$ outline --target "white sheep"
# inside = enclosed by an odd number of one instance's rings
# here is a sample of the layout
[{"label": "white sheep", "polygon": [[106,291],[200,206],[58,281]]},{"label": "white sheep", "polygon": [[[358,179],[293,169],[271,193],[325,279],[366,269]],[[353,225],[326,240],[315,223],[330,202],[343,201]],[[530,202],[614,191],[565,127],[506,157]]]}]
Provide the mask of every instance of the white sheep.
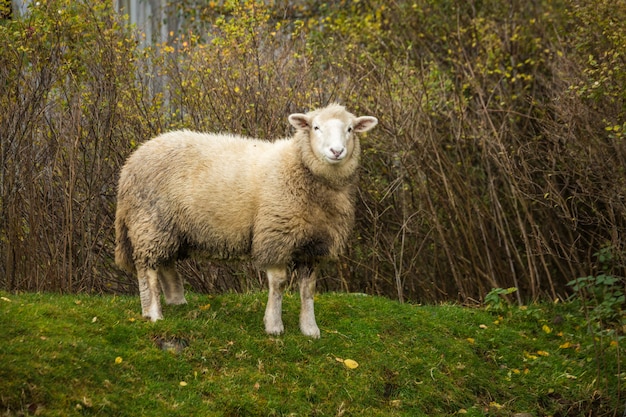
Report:
[{"label": "white sheep", "polygon": [[207,134],[184,131],[166,133],[143,144],[129,157],[120,174],[116,217],[116,264],[129,271],[137,270],[143,316],[155,321],[162,318],[159,284],[168,304],[186,304],[182,282],[174,263],[196,251],[206,252],[216,259],[249,258],[268,274],[269,296],[264,318],[266,333],[274,335],[284,332],[282,317],[282,291],[290,266],[299,274],[301,300],[300,327],[303,334],[315,338],[320,336],[314,313],[314,301],[316,266],[321,258],[337,258],[345,245],[354,223],[354,204],[361,144],[354,133],[370,131],[379,121],[371,116],[356,117],[336,103],[305,114],[291,114],[287,121],[297,129],[293,137],[272,142],[225,134]]}]

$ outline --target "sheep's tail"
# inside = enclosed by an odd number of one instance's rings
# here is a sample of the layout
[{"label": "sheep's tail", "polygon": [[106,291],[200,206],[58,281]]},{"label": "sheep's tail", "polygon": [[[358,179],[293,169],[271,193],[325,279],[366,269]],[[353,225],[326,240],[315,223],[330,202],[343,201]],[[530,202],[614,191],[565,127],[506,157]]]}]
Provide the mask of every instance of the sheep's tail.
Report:
[{"label": "sheep's tail", "polygon": [[134,272],[134,264],[132,254],[133,250],[132,245],[128,237],[128,229],[125,221],[124,220],[124,216],[119,215],[119,212],[115,220],[116,239],[115,258],[115,262],[120,268],[129,272]]}]

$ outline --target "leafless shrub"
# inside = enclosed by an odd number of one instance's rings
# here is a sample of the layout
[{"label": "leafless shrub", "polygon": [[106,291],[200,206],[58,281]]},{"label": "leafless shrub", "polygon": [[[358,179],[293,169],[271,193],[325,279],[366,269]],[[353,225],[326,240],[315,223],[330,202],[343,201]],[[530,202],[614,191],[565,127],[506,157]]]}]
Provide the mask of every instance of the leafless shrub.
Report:
[{"label": "leafless shrub", "polygon": [[[320,289],[377,293],[403,300],[480,300],[491,288],[516,286],[519,299],[565,296],[567,281],[591,273],[594,252],[610,245],[616,258],[615,275],[624,277],[626,210],[626,160],[623,82],[626,78],[626,64],[619,52],[626,46],[621,7],[610,2],[581,2],[574,8],[540,2],[482,5],[454,2],[365,2],[331,5],[319,12],[307,2],[269,6],[254,0],[203,10],[206,19],[181,28],[166,44],[137,48],[136,38],[105,4],[95,6],[67,0],[55,0],[33,8],[26,18],[0,24],[0,211],[0,287],[11,290],[130,291],[135,282],[114,267],[112,260],[114,198],[119,166],[138,144],[164,131],[177,128],[232,132],[266,138],[289,134],[286,115],[338,100],[357,113],[377,115],[381,126],[362,139],[363,153],[357,229],[344,260],[323,270]],[[263,278],[252,268],[193,261],[180,265],[190,285],[200,291],[243,291],[263,287]],[[597,25],[609,25],[612,31],[593,31]]]}]

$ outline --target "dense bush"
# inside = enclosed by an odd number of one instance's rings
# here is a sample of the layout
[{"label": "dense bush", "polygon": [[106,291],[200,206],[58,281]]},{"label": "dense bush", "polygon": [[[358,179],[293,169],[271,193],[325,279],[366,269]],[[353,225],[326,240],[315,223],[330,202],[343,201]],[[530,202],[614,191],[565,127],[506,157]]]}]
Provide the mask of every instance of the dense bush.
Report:
[{"label": "dense bush", "polygon": [[[492,288],[518,287],[518,299],[564,296],[571,289],[565,284],[578,277],[595,275],[593,254],[606,247],[613,253],[613,276],[623,284],[626,222],[626,56],[626,7],[621,2],[580,0],[515,2],[404,1],[274,2],[180,2],[178,15],[187,17],[165,44],[140,47],[136,33],[104,3],[56,0],[34,4],[25,16],[0,23],[0,188],[0,287],[10,290],[127,291],[135,285],[113,265],[115,186],[120,165],[137,144],[163,131],[180,127],[241,133],[271,139],[289,134],[286,115],[339,100],[355,113],[376,115],[382,123],[362,140],[364,149],[357,228],[346,257],[322,273],[320,288],[368,292],[418,301],[482,299]],[[263,279],[253,268],[195,260],[180,264],[191,286],[204,291],[244,290],[261,287]]]}]

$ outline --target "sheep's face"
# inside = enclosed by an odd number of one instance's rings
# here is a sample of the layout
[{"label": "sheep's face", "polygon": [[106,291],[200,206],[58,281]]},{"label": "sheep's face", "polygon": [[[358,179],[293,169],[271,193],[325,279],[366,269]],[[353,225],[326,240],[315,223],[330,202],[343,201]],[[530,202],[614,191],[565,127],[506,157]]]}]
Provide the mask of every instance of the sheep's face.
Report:
[{"label": "sheep's face", "polygon": [[289,116],[289,122],[297,129],[306,130],[309,135],[311,148],[318,159],[329,164],[341,164],[352,156],[355,146],[356,139],[353,135],[358,132],[365,132],[373,128],[377,123],[377,118],[369,116],[356,117],[346,111],[342,106],[333,105],[324,109],[305,114],[293,114]]}]

